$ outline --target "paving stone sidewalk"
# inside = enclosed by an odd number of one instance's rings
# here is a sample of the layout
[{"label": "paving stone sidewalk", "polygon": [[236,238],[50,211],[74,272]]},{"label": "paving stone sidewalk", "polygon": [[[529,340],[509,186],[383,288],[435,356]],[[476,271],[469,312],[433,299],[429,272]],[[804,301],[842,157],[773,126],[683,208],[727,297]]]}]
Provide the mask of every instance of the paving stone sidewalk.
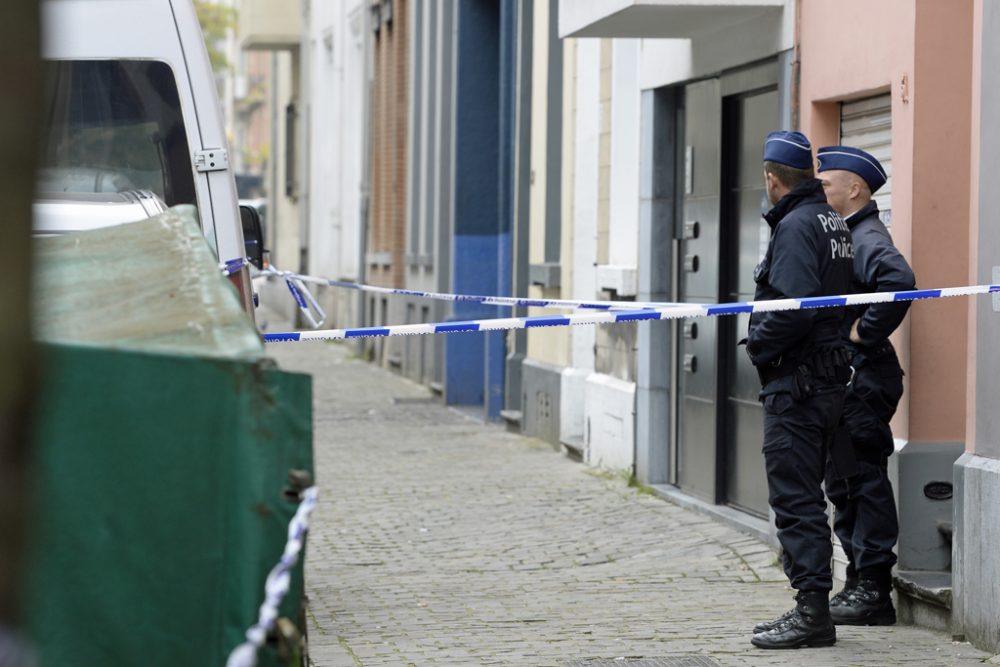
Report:
[{"label": "paving stone sidewalk", "polygon": [[834,648],[766,652],[749,646],[750,626],[789,608],[792,595],[769,547],[713,520],[629,486],[621,476],[599,474],[541,442],[483,424],[442,406],[425,388],[353,358],[350,345],[305,343],[269,346],[282,368],[314,374],[315,442],[320,501],[313,518],[306,563],[306,585],[311,607],[310,642],[313,664],[323,667],[510,665],[712,667],[800,665],[805,667],[972,666],[991,656],[941,634],[913,627],[840,628]]}]

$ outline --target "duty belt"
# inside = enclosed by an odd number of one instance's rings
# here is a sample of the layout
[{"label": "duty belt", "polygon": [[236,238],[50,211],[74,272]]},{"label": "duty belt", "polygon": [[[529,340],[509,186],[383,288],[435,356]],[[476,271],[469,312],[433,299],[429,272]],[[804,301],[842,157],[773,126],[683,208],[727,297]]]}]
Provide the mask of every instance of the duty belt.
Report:
[{"label": "duty belt", "polygon": [[793,378],[794,382],[790,388],[793,394],[804,396],[812,392],[815,380],[830,384],[847,384],[853,377],[853,370],[850,364],[852,354],[845,348],[840,347],[818,351],[797,364],[791,363],[783,363],[776,367],[768,365],[756,366],[762,387],[776,380],[784,378]]}]

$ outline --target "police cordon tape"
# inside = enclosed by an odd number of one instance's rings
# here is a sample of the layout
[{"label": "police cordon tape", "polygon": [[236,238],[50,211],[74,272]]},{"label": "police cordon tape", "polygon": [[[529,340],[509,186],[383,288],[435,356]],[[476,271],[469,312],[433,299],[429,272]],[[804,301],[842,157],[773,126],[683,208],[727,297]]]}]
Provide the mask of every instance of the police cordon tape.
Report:
[{"label": "police cordon tape", "polygon": [[257,653],[267,640],[268,633],[273,629],[278,617],[278,607],[290,587],[291,570],[296,566],[308,528],[309,516],[315,507],[318,496],[318,488],[313,486],[302,491],[302,500],[289,525],[287,542],[281,558],[268,574],[265,584],[265,599],[260,607],[258,621],[246,631],[247,641],[235,647],[226,662],[226,667],[255,667],[257,663]]},{"label": "police cordon tape", "polygon": [[[305,286],[301,280],[293,276],[284,276],[285,282],[295,301],[303,315],[314,329],[322,325],[326,318],[325,313],[312,294]],[[314,309],[319,316],[318,320],[311,314]]]},{"label": "police cordon tape", "polygon": [[219,267],[225,276],[228,276],[238,272],[243,268],[249,266],[249,262],[246,258],[240,257],[220,263]]},{"label": "police cordon tape", "polygon": [[396,288],[388,288],[346,281],[335,280],[280,270],[270,266],[259,273],[263,276],[272,276],[326,286],[383,294],[456,302],[479,303],[477,304],[516,307],[571,308],[602,310],[653,308],[662,308],[686,305],[681,303],[669,302],[654,302],[540,299],[498,296],[470,295],[430,292]]},{"label": "police cordon tape", "polygon": [[677,304],[662,308],[643,308],[634,310],[554,316],[540,316],[516,318],[502,318],[420,324],[307,331],[297,331],[263,334],[264,342],[293,342],[315,340],[335,340],[356,338],[508,330],[542,327],[662,320],[729,315],[747,313],[804,310],[820,308],[977,295],[1000,292],[1000,283],[946,288],[785,299],[714,304]]},{"label": "police cordon tape", "polygon": [[[305,285],[298,275],[287,272],[278,272],[270,269],[266,269],[259,274],[264,276],[277,275],[283,278],[289,291],[303,315],[312,327],[316,328],[322,325],[326,318],[325,312]],[[237,258],[220,263],[219,268],[226,277],[237,273],[245,267],[249,267],[251,263],[245,258]],[[315,310],[318,320],[313,314]]]}]

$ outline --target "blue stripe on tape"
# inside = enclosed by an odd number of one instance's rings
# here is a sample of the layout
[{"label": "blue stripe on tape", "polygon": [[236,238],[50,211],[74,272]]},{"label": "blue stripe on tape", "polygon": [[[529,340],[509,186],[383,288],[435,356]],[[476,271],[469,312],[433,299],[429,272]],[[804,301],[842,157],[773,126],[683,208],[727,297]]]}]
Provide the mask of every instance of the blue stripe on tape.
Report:
[{"label": "blue stripe on tape", "polygon": [[266,333],[262,335],[265,342],[290,342],[299,341],[301,334],[298,332],[284,332],[280,333]]},{"label": "blue stripe on tape", "polygon": [[846,297],[810,297],[808,298],[800,299],[800,303],[803,308],[813,308],[830,307],[845,306],[847,302]]},{"label": "blue stripe on tape", "polygon": [[246,261],[243,257],[229,260],[224,263],[224,269],[227,274],[235,273],[241,270],[246,263]]},{"label": "blue stripe on tape", "polygon": [[624,312],[615,315],[615,322],[650,320],[660,319],[660,314],[656,311],[651,310],[647,311]]},{"label": "blue stripe on tape", "polygon": [[434,329],[435,333],[457,332],[470,331],[480,331],[480,324],[475,322],[455,322],[457,323],[437,324]]},{"label": "blue stripe on tape", "polygon": [[540,317],[542,316],[525,320],[525,328],[529,328],[551,326],[565,326],[570,324],[570,318],[566,317],[552,316],[554,317]]},{"label": "blue stripe on tape", "polygon": [[390,328],[362,328],[358,329],[349,329],[344,331],[345,338],[366,337],[388,336],[390,333]]},{"label": "blue stripe on tape", "polygon": [[930,290],[916,290],[897,292],[894,296],[894,301],[923,299],[926,298],[939,298],[941,295],[941,289],[932,289]]},{"label": "blue stripe on tape", "polygon": [[778,304],[777,308],[792,310],[830,306],[845,306],[849,300],[852,304],[884,303],[888,300],[899,301],[973,295],[1000,292],[1000,284],[990,284],[936,289],[803,298],[777,301],[744,302],[716,304],[684,304],[688,307],[674,309],[641,307],[614,312],[615,319],[590,315],[547,316],[524,318],[487,319],[458,322],[429,323],[416,327],[409,325],[374,328],[359,328],[343,330],[316,331],[305,334],[297,331],[263,335],[268,342],[372,337],[488,330],[494,331],[580,324],[595,324],[597,320],[613,322],[684,318],[754,312],[765,309],[770,304]]},{"label": "blue stripe on tape", "polygon": [[707,306],[707,313],[709,316],[741,313],[749,313],[753,312],[753,305],[746,303],[741,302],[730,304]]},{"label": "blue stripe on tape", "polygon": [[290,280],[285,280],[289,290],[300,308],[303,309],[307,308],[307,304],[306,304],[303,296],[298,289]]},{"label": "blue stripe on tape", "polygon": [[612,305],[604,305],[593,303],[581,303],[578,307],[582,309],[605,310],[610,310]]}]

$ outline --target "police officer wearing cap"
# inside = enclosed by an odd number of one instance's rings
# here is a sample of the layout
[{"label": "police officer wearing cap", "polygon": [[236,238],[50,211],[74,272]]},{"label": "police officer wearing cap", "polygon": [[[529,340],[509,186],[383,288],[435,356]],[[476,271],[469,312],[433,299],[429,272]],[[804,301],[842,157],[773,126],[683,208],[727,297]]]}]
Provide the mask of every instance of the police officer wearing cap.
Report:
[{"label": "police officer wearing cap", "polygon": [[[889,424],[903,392],[903,372],[888,336],[899,326],[908,311],[909,301],[851,306],[841,332],[850,349],[855,376],[844,401],[843,422],[853,446],[854,462],[846,471],[832,461],[827,472],[826,491],[835,508],[834,529],[848,558],[846,587],[831,599],[831,614],[836,624],[863,625],[892,625],[897,620],[891,597],[891,569],[897,560],[892,550],[898,538],[898,524],[893,491],[887,472],[887,459],[894,451],[894,441]],[[830,204],[844,219],[851,231],[855,256],[851,292],[858,293],[911,290],[916,287],[912,269],[893,243],[871,196],[885,184],[888,175],[878,160],[865,151],[845,146],[821,147],[817,154],[819,176]]]},{"label": "police officer wearing cap", "polygon": [[[763,450],[771,505],[783,551],[783,566],[796,593],[796,606],[775,620],[755,626],[751,643],[762,648],[779,649],[833,645],[837,638],[829,607],[832,547],[823,488],[827,452],[840,419],[846,384],[850,377],[849,359],[840,337],[845,309],[839,307],[759,313],[752,314],[745,348],[760,377],[764,416]],[[849,290],[854,261],[850,232],[840,216],[829,206],[820,181],[814,178],[812,154],[809,139],[797,132],[771,132],[764,143],[764,172],[768,197],[773,207],[764,217],[772,231],[765,257],[755,270],[755,301],[843,294]]]}]

